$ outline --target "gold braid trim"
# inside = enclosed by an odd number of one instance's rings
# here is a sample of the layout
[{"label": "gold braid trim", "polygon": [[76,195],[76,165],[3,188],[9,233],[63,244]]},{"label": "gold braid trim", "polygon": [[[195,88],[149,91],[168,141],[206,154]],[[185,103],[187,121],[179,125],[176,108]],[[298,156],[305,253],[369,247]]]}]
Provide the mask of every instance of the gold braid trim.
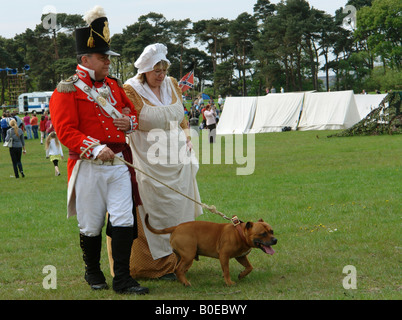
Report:
[{"label": "gold braid trim", "polygon": [[[88,41],[92,38],[93,42],[94,43],[93,37],[92,36],[92,32],[93,32],[99,36],[101,38],[109,45],[110,45],[111,40],[110,38],[107,40],[108,39],[96,31],[94,30],[93,30],[92,26],[90,26],[91,28],[91,33],[90,37]],[[93,46],[94,47],[96,45],[93,45]]]}]

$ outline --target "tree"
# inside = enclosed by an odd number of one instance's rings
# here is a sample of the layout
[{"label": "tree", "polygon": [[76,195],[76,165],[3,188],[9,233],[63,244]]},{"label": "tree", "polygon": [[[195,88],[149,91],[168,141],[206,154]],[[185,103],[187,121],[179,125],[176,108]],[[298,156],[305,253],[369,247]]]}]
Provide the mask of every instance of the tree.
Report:
[{"label": "tree", "polygon": [[[337,26],[333,17],[321,11],[318,13],[319,17],[318,22],[318,43],[321,50],[320,55],[324,57],[325,63],[323,69],[325,70],[326,80],[326,87],[328,91],[330,89],[329,82],[329,59],[330,51],[334,43],[339,35],[338,32],[339,30]],[[314,89],[318,90],[318,76],[316,75],[315,81],[317,81],[315,84]]]},{"label": "tree", "polygon": [[373,0],[349,0],[346,5],[350,5],[354,6],[357,10],[359,10],[363,7],[368,6],[370,7],[372,4]]},{"label": "tree", "polygon": [[[123,65],[124,75],[128,78],[135,75],[135,69],[134,64],[142,52],[145,47],[153,43],[163,43],[165,44],[169,42],[168,27],[168,22],[162,14],[152,12],[150,13],[139,17],[138,21],[126,27],[123,31],[121,36],[118,41],[119,48],[121,48],[121,62]],[[112,41],[114,41],[115,34],[112,38]]]},{"label": "tree", "polygon": [[[327,16],[323,11],[317,10],[313,8],[309,12],[308,17],[305,22],[303,34],[303,40],[302,45],[304,45],[304,49],[305,53],[308,58],[311,75],[313,89],[318,91],[319,87],[318,82],[319,60],[319,51],[321,48],[321,55],[324,55],[327,63],[328,56],[328,52],[329,42],[327,38],[327,33],[330,32],[329,26],[332,22],[329,15]],[[328,82],[328,71],[327,73],[327,84]]]},{"label": "tree", "polygon": [[259,22],[264,23],[268,18],[272,16],[275,11],[275,4],[271,4],[269,0],[257,0],[257,3],[255,4],[253,8],[254,16]]},{"label": "tree", "polygon": [[189,48],[184,51],[183,56],[183,70],[189,71],[194,69],[194,76],[199,79],[199,86],[198,91],[201,91],[206,81],[212,79],[213,75],[212,70],[213,63],[211,57],[205,52],[196,48]]},{"label": "tree", "polygon": [[208,51],[210,52],[213,64],[213,72],[215,72],[218,59],[217,54],[219,51],[222,58],[222,47],[229,35],[228,32],[229,20],[222,18],[220,19],[202,20],[194,23],[193,26],[192,32],[195,36],[196,41],[201,44],[207,45]]},{"label": "tree", "polygon": [[237,17],[237,19],[232,22],[229,27],[230,37],[230,42],[232,45],[234,56],[234,61],[237,69],[239,73],[239,78],[242,84],[241,91],[243,96],[247,96],[246,78],[246,74],[247,70],[251,68],[251,62],[253,59],[253,43],[258,39],[258,35],[257,22],[255,18],[248,13],[244,12]]},{"label": "tree", "polygon": [[169,21],[170,37],[179,45],[180,49],[180,70],[179,74],[180,80],[183,76],[183,62],[182,58],[184,53],[185,47],[185,46],[189,44],[190,40],[191,31],[188,27],[191,22],[189,18],[184,20],[180,20],[176,21],[176,20]]},{"label": "tree", "polygon": [[371,7],[363,7],[358,12],[357,19],[357,29],[355,33],[356,39],[361,40],[367,36],[367,41],[368,49],[373,51],[374,54],[381,59],[385,71],[387,66],[400,70],[402,59],[402,18],[401,14],[402,10],[402,2],[397,0],[374,0]]},{"label": "tree", "polygon": [[[83,19],[81,15],[74,14],[70,15],[63,13],[59,13],[56,17],[56,23],[48,29],[44,28],[43,24],[38,24],[35,30],[39,33],[43,34],[43,35],[47,34],[52,36],[53,45],[54,49],[54,59],[57,60],[60,58],[59,51],[59,47],[57,37],[58,33],[66,34],[66,33],[70,35],[74,32],[76,28],[83,27],[87,24]],[[47,14],[41,16],[41,21],[45,21]]]},{"label": "tree", "polygon": [[233,95],[239,93],[234,89],[233,76],[233,71],[234,67],[233,60],[231,61],[226,61],[221,63],[216,67],[216,71],[214,73],[214,87],[218,89],[219,89],[219,94],[224,95]]},{"label": "tree", "polygon": [[[306,37],[307,24],[310,14],[310,8],[308,3],[303,0],[290,0],[275,5],[276,10],[276,14],[266,20],[262,26],[260,39],[261,47],[272,53],[271,60],[277,61],[280,65],[285,75],[285,85],[286,91],[302,90],[303,86],[304,72],[306,66],[305,51],[306,47],[311,48],[311,43],[305,43],[306,39],[312,39],[307,35]],[[272,80],[267,84],[271,85]],[[277,68],[272,69],[277,71]]]},{"label": "tree", "polygon": [[342,8],[336,11],[334,19],[335,21],[335,32],[332,38],[333,39],[332,50],[332,54],[335,55],[335,59],[328,63],[328,69],[332,69],[336,76],[336,91],[342,90],[351,89],[352,79],[351,81],[350,73],[353,72],[349,61],[348,60],[351,55],[357,49],[354,49],[355,43],[353,36],[353,31],[342,28],[343,20],[347,14],[342,13]]}]

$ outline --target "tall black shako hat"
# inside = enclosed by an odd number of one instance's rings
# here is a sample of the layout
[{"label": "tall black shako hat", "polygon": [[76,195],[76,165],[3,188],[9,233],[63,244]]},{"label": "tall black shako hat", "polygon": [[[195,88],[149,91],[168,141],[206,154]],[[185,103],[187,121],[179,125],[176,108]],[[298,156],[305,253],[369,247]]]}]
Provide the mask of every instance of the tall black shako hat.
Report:
[{"label": "tall black shako hat", "polygon": [[84,16],[84,20],[88,23],[89,27],[77,28],[75,34],[76,40],[76,50],[78,55],[82,54],[99,53],[105,54],[113,56],[119,56],[121,55],[110,50],[110,46],[111,40],[108,20],[105,13],[103,8],[99,6],[95,6],[94,8],[87,12]]}]

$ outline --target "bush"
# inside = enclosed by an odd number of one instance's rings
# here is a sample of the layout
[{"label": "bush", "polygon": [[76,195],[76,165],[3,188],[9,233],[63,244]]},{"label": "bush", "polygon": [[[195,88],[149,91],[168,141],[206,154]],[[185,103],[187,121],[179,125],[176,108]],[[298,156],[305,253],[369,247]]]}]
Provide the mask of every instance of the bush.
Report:
[{"label": "bush", "polygon": [[373,91],[378,89],[382,91],[396,90],[402,90],[402,73],[395,69],[391,69],[387,68],[385,69],[381,66],[382,67],[377,67],[372,71],[370,76],[365,81],[364,85],[366,91]]}]

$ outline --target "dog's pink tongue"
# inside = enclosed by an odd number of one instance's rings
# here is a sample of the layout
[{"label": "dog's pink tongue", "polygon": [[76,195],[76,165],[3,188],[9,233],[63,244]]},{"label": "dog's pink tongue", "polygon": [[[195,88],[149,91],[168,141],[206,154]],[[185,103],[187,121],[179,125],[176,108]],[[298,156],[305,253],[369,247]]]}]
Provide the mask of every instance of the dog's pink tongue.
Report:
[{"label": "dog's pink tongue", "polygon": [[263,245],[264,252],[268,254],[273,255],[275,253],[274,248],[273,250],[271,246],[265,246]]}]

